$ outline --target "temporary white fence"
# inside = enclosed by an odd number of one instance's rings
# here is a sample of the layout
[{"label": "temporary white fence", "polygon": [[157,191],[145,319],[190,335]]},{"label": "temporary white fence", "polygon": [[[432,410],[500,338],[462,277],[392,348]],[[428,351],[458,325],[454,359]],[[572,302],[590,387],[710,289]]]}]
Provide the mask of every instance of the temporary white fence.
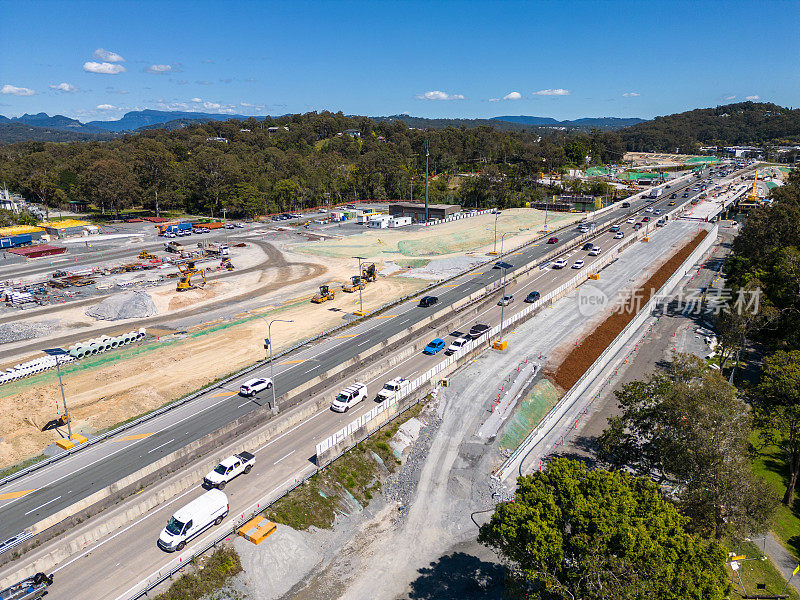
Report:
[{"label": "temporary white fence", "polygon": [[425,227],[453,221],[472,217],[490,213],[494,212],[494,209],[485,209],[485,210],[466,212],[467,213],[462,213],[441,219],[429,221],[423,224]]},{"label": "temporary white fence", "polygon": [[697,247],[657,292],[650,299],[639,312],[623,329],[587,370],[519,446],[502,464],[493,477],[501,481],[508,477],[529,452],[551,431],[580,398],[597,374],[606,366],[609,359],[614,356],[621,346],[625,344],[651,313],[656,304],[666,295],[670,293],[689,270],[714,243],[717,237],[718,227],[715,225]]}]

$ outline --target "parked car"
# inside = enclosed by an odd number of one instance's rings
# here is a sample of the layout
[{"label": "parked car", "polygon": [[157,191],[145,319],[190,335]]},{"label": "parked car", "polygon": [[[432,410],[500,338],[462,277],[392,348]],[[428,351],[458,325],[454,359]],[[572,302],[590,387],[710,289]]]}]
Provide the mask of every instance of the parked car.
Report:
[{"label": "parked car", "polygon": [[661,215],[662,213],[663,212],[659,209],[657,209],[654,211],[654,215]]},{"label": "parked car", "polygon": [[601,252],[601,248],[596,246],[589,251],[588,255],[591,256],[598,256]]},{"label": "parked car", "polygon": [[562,258],[557,260],[553,262],[552,267],[552,268],[556,269],[560,269],[564,268],[567,264],[567,260]]},{"label": "parked car", "polygon": [[685,192],[682,196],[683,198],[687,198],[689,195],[688,191],[686,194]]},{"label": "parked car", "polygon": [[652,213],[654,210],[652,206],[650,206],[645,209],[645,212]]},{"label": "parked car", "polygon": [[[670,199],[674,199],[677,198],[677,193],[673,193],[670,195]],[[673,202],[672,204],[674,204]]]},{"label": "parked car", "polygon": [[245,397],[251,397],[262,391],[270,389],[273,384],[272,380],[269,378],[254,378],[243,383],[240,388],[239,394]]},{"label": "parked car", "polygon": [[446,349],[445,354],[449,356],[455,354],[460,350],[470,341],[468,337],[459,337],[451,343],[449,347]]},{"label": "parked car", "polygon": [[620,231],[616,233],[615,232],[614,239],[620,239],[624,238],[624,234],[622,231]]},{"label": "parked car", "polygon": [[245,226],[244,224],[240,222],[237,222],[233,225],[237,228],[244,228]]},{"label": "parked car", "polygon": [[205,493],[174,513],[161,533],[157,543],[160,548],[168,552],[180,551],[184,549],[188,541],[212,526],[221,524],[229,511],[229,505],[227,497],[222,491],[214,489]]},{"label": "parked car", "polygon": [[203,486],[207,488],[215,488],[221,490],[225,488],[227,483],[242,473],[246,474],[250,472],[255,463],[255,456],[249,452],[243,451],[226,458],[219,463],[215,468],[204,477]]},{"label": "parked car", "polygon": [[467,336],[471,339],[476,339],[482,335],[486,332],[490,330],[490,326],[485,324],[477,323],[471,327]]},{"label": "parked car", "polygon": [[351,408],[360,402],[366,399],[367,395],[367,385],[357,382],[339,392],[331,406],[331,410],[338,412],[346,412]]},{"label": "parked car", "polygon": [[593,243],[590,242],[583,245],[582,250],[585,251],[591,250],[593,247]]},{"label": "parked car", "polygon": [[524,301],[526,303],[533,303],[539,300],[540,298],[540,293],[537,291],[531,291],[526,297]]},{"label": "parked car", "polygon": [[551,237],[547,240],[547,244],[554,244],[558,242],[558,238],[556,237]]},{"label": "parked car", "polygon": [[428,307],[434,305],[439,301],[438,297],[434,296],[425,296],[420,299],[418,306],[421,307]]},{"label": "parked car", "polygon": [[502,297],[498,302],[497,306],[508,306],[514,299],[513,295],[509,295],[507,294]]},{"label": "parked car", "polygon": [[581,259],[574,262],[571,268],[574,269],[580,269],[585,265],[584,260]]},{"label": "parked car", "polygon": [[427,345],[423,351],[423,354],[430,355],[434,355],[440,351],[444,348],[446,344],[441,338],[436,338]]}]

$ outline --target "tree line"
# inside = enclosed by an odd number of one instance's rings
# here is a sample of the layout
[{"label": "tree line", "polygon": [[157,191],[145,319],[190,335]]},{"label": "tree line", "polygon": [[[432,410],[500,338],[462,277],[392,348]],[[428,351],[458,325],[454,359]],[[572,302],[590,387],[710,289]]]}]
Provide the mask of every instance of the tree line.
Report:
[{"label": "tree line", "polygon": [[[430,197],[433,202],[459,203],[468,206],[516,206],[543,197],[535,181],[539,173],[568,167],[622,160],[623,145],[615,133],[568,134],[560,131],[546,136],[525,132],[501,132],[490,127],[458,128],[424,131],[408,127],[403,121],[377,122],[368,118],[323,112],[260,120],[253,119],[202,123],[175,130],[153,129],[111,140],[67,143],[23,142],[0,146],[0,167],[10,188],[50,208],[74,201],[87,201],[105,213],[117,214],[125,208],[140,207],[158,214],[165,210],[204,214],[255,215],[358,200],[411,199],[420,200],[425,186],[426,141],[429,145]],[[348,135],[344,130],[355,130],[357,135]]]}]

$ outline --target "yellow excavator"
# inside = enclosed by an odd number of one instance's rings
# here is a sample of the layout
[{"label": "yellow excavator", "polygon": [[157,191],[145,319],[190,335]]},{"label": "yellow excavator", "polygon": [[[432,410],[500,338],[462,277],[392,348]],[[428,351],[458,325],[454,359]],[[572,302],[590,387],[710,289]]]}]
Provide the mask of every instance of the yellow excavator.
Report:
[{"label": "yellow excavator", "polygon": [[177,291],[186,291],[198,287],[191,283],[192,277],[199,274],[205,285],[206,281],[204,269],[196,269],[194,261],[189,262],[184,264],[179,264],[177,265],[181,275],[176,288]]},{"label": "yellow excavator", "polygon": [[138,259],[143,260],[155,260],[159,258],[155,255],[145,250],[142,250],[138,255]]},{"label": "yellow excavator", "polygon": [[319,304],[329,300],[333,300],[335,297],[335,292],[330,289],[328,285],[321,285],[318,293],[311,298],[311,302]]},{"label": "yellow excavator", "polygon": [[755,172],[752,190],[747,197],[747,201],[754,204],[758,204],[761,200],[758,195],[757,182],[758,184],[758,169]]},{"label": "yellow excavator", "polygon": [[361,276],[357,275],[351,277],[351,284],[344,284],[341,291],[349,293],[357,291],[360,289],[365,289],[366,285]]},{"label": "yellow excavator", "polygon": [[377,272],[375,263],[367,263],[362,265],[361,279],[363,283],[373,282],[377,280]]},{"label": "yellow excavator", "polygon": [[234,266],[231,261],[232,260],[228,257],[223,257],[220,263],[220,267],[225,269],[229,271],[233,271],[234,270]]}]

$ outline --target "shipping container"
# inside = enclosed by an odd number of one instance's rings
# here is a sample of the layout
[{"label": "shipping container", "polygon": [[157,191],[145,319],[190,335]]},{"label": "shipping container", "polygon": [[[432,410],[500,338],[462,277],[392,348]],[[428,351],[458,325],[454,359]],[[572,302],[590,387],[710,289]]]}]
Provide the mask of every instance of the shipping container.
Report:
[{"label": "shipping container", "polygon": [[32,243],[32,234],[20,234],[7,237],[0,238],[0,248],[8,248],[19,247],[29,245]]}]

